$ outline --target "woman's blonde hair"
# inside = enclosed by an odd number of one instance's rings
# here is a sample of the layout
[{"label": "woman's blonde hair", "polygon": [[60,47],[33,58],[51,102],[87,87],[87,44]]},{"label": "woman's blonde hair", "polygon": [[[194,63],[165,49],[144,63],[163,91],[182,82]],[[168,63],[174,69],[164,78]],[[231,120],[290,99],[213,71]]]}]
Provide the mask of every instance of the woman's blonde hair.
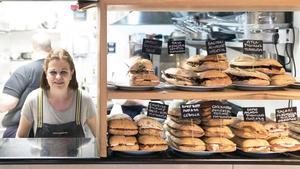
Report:
[{"label": "woman's blonde hair", "polygon": [[50,61],[55,60],[65,60],[69,65],[71,70],[74,70],[74,72],[71,79],[68,87],[75,90],[78,89],[78,83],[76,77],[76,72],[74,63],[72,58],[68,52],[64,49],[54,49],[56,50],[52,50],[44,61],[43,68],[43,74],[42,74],[40,87],[45,90],[51,89],[50,88],[46,76],[46,72],[48,69],[48,65]]}]

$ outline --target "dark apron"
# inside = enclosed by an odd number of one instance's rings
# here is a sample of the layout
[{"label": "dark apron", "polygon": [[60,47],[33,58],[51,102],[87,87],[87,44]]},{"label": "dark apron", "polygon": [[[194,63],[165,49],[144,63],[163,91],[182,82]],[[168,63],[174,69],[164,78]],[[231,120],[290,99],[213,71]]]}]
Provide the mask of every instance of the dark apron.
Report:
[{"label": "dark apron", "polygon": [[64,137],[85,137],[81,123],[81,119],[80,121],[81,115],[81,92],[77,89],[76,96],[76,104],[75,121],[70,122],[62,124],[51,124],[43,123],[43,95],[44,91],[42,90],[41,90],[38,96],[38,102],[37,107],[38,105],[37,124],[37,130],[35,136],[37,138]]}]

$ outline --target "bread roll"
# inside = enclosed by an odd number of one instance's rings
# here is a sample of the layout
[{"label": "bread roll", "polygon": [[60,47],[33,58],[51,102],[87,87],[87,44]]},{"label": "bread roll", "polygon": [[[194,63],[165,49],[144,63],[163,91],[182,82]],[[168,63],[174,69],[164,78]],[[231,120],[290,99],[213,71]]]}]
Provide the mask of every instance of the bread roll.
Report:
[{"label": "bread roll", "polygon": [[232,152],[236,150],[236,144],[234,143],[230,140],[226,138],[222,137],[208,137],[203,139],[206,144],[206,150],[210,151],[219,152]]},{"label": "bread roll", "polygon": [[289,132],[289,128],[287,123],[278,123],[271,121],[270,121],[263,123],[263,124],[268,133],[268,138],[266,139],[269,139],[279,137],[284,137],[288,136]]},{"label": "bread roll", "polygon": [[166,124],[164,126],[165,130],[169,132],[171,134],[177,137],[196,137],[198,138],[203,136],[204,134],[204,132],[191,131],[187,130],[183,130],[173,129]]},{"label": "bread roll", "polygon": [[167,115],[167,119],[170,120],[172,120],[177,123],[182,124],[189,124],[193,123],[194,124],[199,124],[197,125],[201,124],[201,122],[200,118],[198,119],[182,119],[181,117],[177,117],[172,115]]},{"label": "bread roll", "polygon": [[169,133],[167,133],[167,135],[168,139],[177,144],[177,145],[188,146],[204,146],[205,148],[205,144],[201,139],[197,138],[191,138],[193,137],[187,138],[182,138],[176,137]]},{"label": "bread roll", "polygon": [[284,74],[285,72],[284,68],[283,67],[277,60],[273,59],[259,59],[249,56],[242,56],[238,57],[232,61],[231,60],[230,66],[234,68],[238,68],[246,70],[253,70],[261,72],[270,76],[275,75]]},{"label": "bread roll", "polygon": [[283,152],[292,151],[296,151],[300,150],[300,142],[297,140],[293,138],[287,137],[279,137],[281,138],[276,138],[269,140],[269,142],[271,146],[271,150],[275,152]]},{"label": "bread roll", "polygon": [[132,136],[111,136],[109,139],[109,144],[110,146],[125,145],[129,145],[131,146],[137,144],[137,140],[136,137]]},{"label": "bread roll", "polygon": [[237,136],[241,137],[242,138],[252,138],[261,139],[265,139],[268,137],[268,133],[263,125],[257,122],[238,121],[237,121],[235,123],[231,125],[233,133]]},{"label": "bread roll", "polygon": [[132,136],[138,134],[138,130],[136,129],[131,129],[133,130],[129,129],[113,129],[109,128],[108,130],[109,134],[116,135],[117,135]]},{"label": "bread roll", "polygon": [[217,126],[215,127],[204,127],[205,132],[205,136],[208,137],[221,137],[230,138],[234,137],[234,135],[231,130],[228,126]]},{"label": "bread roll", "polygon": [[281,86],[285,86],[293,84],[296,82],[296,79],[290,75],[286,74],[281,74],[283,75],[275,75],[271,77],[271,85]]},{"label": "bread roll", "polygon": [[219,126],[223,126],[230,125],[234,122],[234,119],[233,118],[229,119],[209,119],[205,118],[207,119],[201,119],[203,120],[202,123],[204,126],[208,126],[212,127],[217,126],[215,127]]},{"label": "bread roll", "polygon": [[180,124],[173,121],[174,120],[167,119],[165,122],[166,124],[172,128],[177,130],[190,131],[202,133],[204,133],[203,129],[199,126],[196,124],[191,124],[193,123],[189,124]]},{"label": "bread roll", "polygon": [[236,143],[238,148],[245,152],[270,152],[270,145],[267,140],[261,139],[245,139],[237,137],[235,137],[232,139],[234,143]]},{"label": "bread roll", "polygon": [[163,125],[158,121],[153,118],[147,116],[140,114],[142,115],[137,115],[134,119],[134,120],[137,124],[138,127],[142,129],[154,129],[163,131]]},{"label": "bread roll", "polygon": [[168,149],[166,141],[164,140],[159,136],[144,135],[140,135],[138,138],[138,141],[140,145],[140,150],[149,151],[162,151]]},{"label": "bread roll", "polygon": [[170,146],[171,146],[181,151],[192,152],[194,152],[205,151],[206,147],[205,144],[201,145],[179,145],[174,142],[171,139],[169,142]]}]

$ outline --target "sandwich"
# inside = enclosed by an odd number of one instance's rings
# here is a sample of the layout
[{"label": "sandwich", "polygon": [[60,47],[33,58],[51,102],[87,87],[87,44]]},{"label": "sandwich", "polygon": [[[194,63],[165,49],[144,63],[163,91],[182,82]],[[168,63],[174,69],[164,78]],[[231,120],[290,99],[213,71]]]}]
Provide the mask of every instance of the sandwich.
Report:
[{"label": "sandwich", "polygon": [[226,138],[222,137],[208,137],[203,139],[206,145],[206,149],[207,151],[220,152],[232,152],[236,150],[236,144],[234,143],[230,140]]},{"label": "sandwich", "polygon": [[136,74],[132,74],[128,75],[130,76],[130,85],[133,86],[156,86],[160,84],[160,82],[157,76],[152,72],[153,73]]},{"label": "sandwich", "polygon": [[235,135],[242,138],[246,138],[261,139],[265,139],[268,137],[268,133],[264,126],[260,123],[256,122],[238,121],[237,121],[231,125],[231,128],[234,134]]},{"label": "sandwich", "polygon": [[174,136],[179,137],[177,138],[190,137],[194,137],[199,138],[203,136],[204,134],[204,132],[196,132],[192,130],[180,130],[171,128],[169,125],[165,124],[164,123],[164,127],[165,131],[167,131]]},{"label": "sandwich", "polygon": [[284,74],[285,72],[284,68],[283,67],[277,60],[271,59],[257,59],[253,57],[249,56],[241,56],[239,57],[238,57],[231,62],[230,63],[230,67],[234,68],[238,68],[246,70],[253,70],[261,72],[270,76],[275,75]]},{"label": "sandwich", "polygon": [[270,85],[270,80],[271,80],[268,75],[265,74],[255,70],[245,70],[238,68],[230,68],[225,71],[231,78],[233,84],[242,85],[261,86],[266,86]]},{"label": "sandwich", "polygon": [[113,135],[122,135],[129,136],[136,135],[138,132],[138,128],[136,123],[129,117],[127,117],[128,115],[121,114],[117,114],[113,116],[112,115],[109,119],[108,117],[108,132]]},{"label": "sandwich", "polygon": [[201,139],[193,137],[180,138],[176,137],[171,134],[167,132],[166,133],[167,137],[170,145],[171,146],[179,150],[184,151],[190,152],[193,151],[205,151],[206,147],[204,142]]},{"label": "sandwich", "polygon": [[132,65],[130,67],[128,72],[132,74],[144,74],[153,73],[153,66],[151,61],[147,59],[146,59],[139,58],[134,60]]},{"label": "sandwich", "polygon": [[268,134],[268,138],[266,139],[270,139],[280,137],[284,137],[288,136],[289,132],[289,128],[287,123],[277,123],[272,121],[268,121],[263,124],[265,128],[266,129]]},{"label": "sandwich", "polygon": [[231,125],[234,121],[234,119],[233,118],[229,119],[211,119],[211,118],[209,119],[205,118],[207,119],[202,119],[202,123],[204,126],[208,126],[212,127],[217,126],[224,126]]},{"label": "sandwich", "polygon": [[180,130],[190,132],[190,133],[196,135],[194,134],[198,134],[202,136],[204,135],[204,131],[199,125],[192,123],[177,123],[172,120],[168,119],[165,121],[165,125],[166,124],[172,129],[176,130]]},{"label": "sandwich", "polygon": [[300,142],[297,140],[293,138],[287,137],[278,137],[280,138],[276,138],[269,140],[269,142],[271,146],[271,151],[277,152],[281,152],[296,151],[300,150]]},{"label": "sandwich", "polygon": [[140,150],[147,151],[163,151],[167,149],[168,147],[166,141],[164,140],[159,136],[142,135],[141,134],[138,138],[138,141]]},{"label": "sandwich", "polygon": [[228,86],[232,84],[232,82],[230,78],[227,74],[217,70],[208,70],[203,72],[197,73],[197,76],[196,81],[199,86],[215,87],[216,86]]},{"label": "sandwich", "polygon": [[[202,118],[202,123],[204,126],[208,126],[212,127],[216,126],[216,127],[220,126],[224,126],[231,125],[235,120],[234,118],[224,119],[212,119],[211,114],[211,110],[210,113],[204,113],[203,112],[203,110],[201,115],[202,117],[201,120]],[[205,116],[202,115],[205,114],[208,114]]]},{"label": "sandwich", "polygon": [[182,119],[182,117],[180,116],[167,115],[167,119],[173,120],[174,122],[179,123],[186,123],[191,124],[189,123],[199,124],[197,125],[201,124],[201,119],[199,118],[195,119],[197,118],[193,119]]},{"label": "sandwich", "polygon": [[245,139],[237,137],[235,137],[231,140],[238,145],[236,146],[241,150],[245,152],[270,152],[270,145],[268,141],[264,139]]},{"label": "sandwich", "polygon": [[300,133],[300,123],[299,119],[296,121],[292,121],[288,123],[289,127],[289,130],[297,133]]},{"label": "sandwich", "polygon": [[295,139],[300,140],[300,133],[295,132],[290,130],[289,132],[289,136]]},{"label": "sandwich", "polygon": [[230,128],[227,126],[218,126],[214,127],[204,127],[205,135],[207,137],[219,137],[230,138],[234,137],[234,135]]},{"label": "sandwich", "polygon": [[285,86],[293,84],[296,82],[296,79],[290,75],[286,74],[281,74],[283,75],[275,75],[271,77],[271,85],[281,86]]},{"label": "sandwich", "polygon": [[139,150],[139,145],[138,145],[136,137],[132,136],[110,136],[109,141],[109,146],[111,150],[116,151],[135,151]]},{"label": "sandwich", "polygon": [[153,118],[147,116],[140,114],[142,115],[139,115],[135,116],[134,120],[137,124],[140,136],[141,135],[150,135],[162,137],[163,135],[163,125],[159,122]]},{"label": "sandwich", "polygon": [[150,60],[144,59],[139,58],[139,59],[134,60],[133,64],[130,67],[128,72],[129,72],[130,81],[129,81],[131,86],[156,86],[160,83],[158,77],[154,74],[153,70],[153,66]]},{"label": "sandwich", "polygon": [[225,56],[223,55],[211,55],[204,57],[199,55],[195,55],[187,59],[185,63],[184,63],[182,67],[187,70],[191,70],[197,72],[201,72],[209,70],[221,70],[219,71],[226,70],[229,66],[229,64]]},{"label": "sandwich", "polygon": [[162,76],[163,79],[170,84],[176,85],[191,86],[196,85],[196,78],[197,74],[192,71],[186,70],[179,68],[169,68],[162,72],[163,73]]}]

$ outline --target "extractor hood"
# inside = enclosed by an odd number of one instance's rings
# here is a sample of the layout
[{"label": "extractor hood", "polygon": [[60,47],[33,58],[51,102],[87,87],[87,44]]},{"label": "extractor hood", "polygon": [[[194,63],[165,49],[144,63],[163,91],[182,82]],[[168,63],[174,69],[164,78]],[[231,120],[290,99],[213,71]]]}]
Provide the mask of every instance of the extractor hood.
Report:
[{"label": "extractor hood", "polygon": [[131,11],[130,13],[119,20],[111,24],[114,25],[146,25],[167,24],[171,24],[173,23],[172,18],[176,16],[173,13],[169,12],[145,12],[135,11]]}]

